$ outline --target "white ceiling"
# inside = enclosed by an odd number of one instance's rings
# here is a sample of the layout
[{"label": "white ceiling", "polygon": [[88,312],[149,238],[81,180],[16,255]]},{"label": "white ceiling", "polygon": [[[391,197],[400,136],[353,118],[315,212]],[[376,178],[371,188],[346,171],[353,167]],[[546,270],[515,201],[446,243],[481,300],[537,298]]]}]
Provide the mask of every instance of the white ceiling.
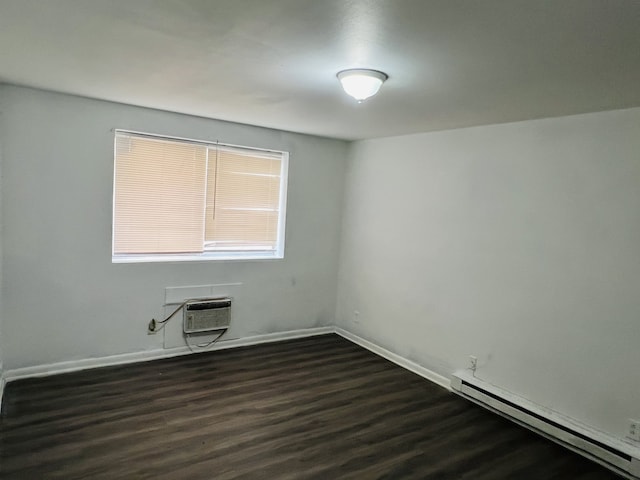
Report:
[{"label": "white ceiling", "polygon": [[[640,106],[640,0],[0,0],[0,82],[25,85],[90,97],[299,132],[348,139],[358,139]],[[391,76],[378,95],[359,105],[343,93],[335,76],[339,70],[358,67],[379,69]]]}]

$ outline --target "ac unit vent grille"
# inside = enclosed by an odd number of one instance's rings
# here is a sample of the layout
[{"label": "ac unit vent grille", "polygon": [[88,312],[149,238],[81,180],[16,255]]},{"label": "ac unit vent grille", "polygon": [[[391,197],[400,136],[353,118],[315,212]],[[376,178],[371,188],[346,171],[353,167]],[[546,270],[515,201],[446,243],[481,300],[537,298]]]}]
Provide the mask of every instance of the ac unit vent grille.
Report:
[{"label": "ac unit vent grille", "polygon": [[185,333],[201,333],[210,331],[223,330],[228,328],[230,324],[231,298],[223,298],[221,299],[214,299],[194,301],[186,303],[184,309],[184,325],[183,329]]}]

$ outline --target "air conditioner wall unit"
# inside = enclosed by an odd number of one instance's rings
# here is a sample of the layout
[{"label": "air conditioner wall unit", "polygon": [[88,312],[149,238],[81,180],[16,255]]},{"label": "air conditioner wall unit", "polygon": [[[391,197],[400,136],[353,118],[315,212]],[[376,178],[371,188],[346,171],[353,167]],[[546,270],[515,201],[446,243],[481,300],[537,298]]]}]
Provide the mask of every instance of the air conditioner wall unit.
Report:
[{"label": "air conditioner wall unit", "polygon": [[184,313],[183,330],[185,334],[193,334],[224,330],[228,328],[230,324],[232,299],[228,297],[223,298],[194,300],[186,302],[184,308]]}]

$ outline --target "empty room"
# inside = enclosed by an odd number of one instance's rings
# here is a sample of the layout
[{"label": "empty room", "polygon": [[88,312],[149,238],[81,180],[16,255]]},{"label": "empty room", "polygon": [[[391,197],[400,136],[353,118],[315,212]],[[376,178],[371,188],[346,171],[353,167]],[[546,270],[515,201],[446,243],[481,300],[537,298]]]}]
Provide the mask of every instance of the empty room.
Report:
[{"label": "empty room", "polygon": [[0,0],[0,479],[290,479],[587,480],[640,479],[640,1],[623,0]]}]

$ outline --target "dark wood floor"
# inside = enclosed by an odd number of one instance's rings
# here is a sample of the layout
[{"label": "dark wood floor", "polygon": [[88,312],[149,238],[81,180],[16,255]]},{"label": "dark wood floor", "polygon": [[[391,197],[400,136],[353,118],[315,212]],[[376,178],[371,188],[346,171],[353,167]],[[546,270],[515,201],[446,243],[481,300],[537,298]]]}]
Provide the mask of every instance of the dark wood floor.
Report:
[{"label": "dark wood floor", "polygon": [[13,382],[7,386],[0,424],[0,478],[5,479],[349,479],[564,479],[600,480],[618,478],[596,464],[476,406],[335,335],[319,337],[129,365]]}]

